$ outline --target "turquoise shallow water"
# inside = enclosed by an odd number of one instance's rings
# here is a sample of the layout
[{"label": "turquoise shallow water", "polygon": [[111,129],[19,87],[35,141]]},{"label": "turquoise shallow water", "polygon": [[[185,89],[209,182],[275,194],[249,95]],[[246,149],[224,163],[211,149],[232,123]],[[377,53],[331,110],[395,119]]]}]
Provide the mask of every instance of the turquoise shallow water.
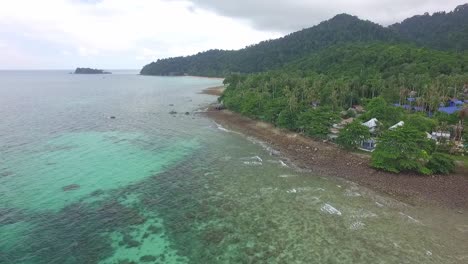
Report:
[{"label": "turquoise shallow water", "polygon": [[[112,75],[71,75],[61,71],[40,71],[36,72],[0,72],[0,263],[463,263],[468,260],[468,216],[433,208],[416,208],[376,194],[353,183],[322,177],[298,170],[280,155],[262,143],[222,128],[194,112],[215,99],[198,93],[202,88],[219,85],[219,80],[188,77],[166,78],[137,76],[134,72],[118,72]],[[169,114],[173,110],[179,114]]]}]

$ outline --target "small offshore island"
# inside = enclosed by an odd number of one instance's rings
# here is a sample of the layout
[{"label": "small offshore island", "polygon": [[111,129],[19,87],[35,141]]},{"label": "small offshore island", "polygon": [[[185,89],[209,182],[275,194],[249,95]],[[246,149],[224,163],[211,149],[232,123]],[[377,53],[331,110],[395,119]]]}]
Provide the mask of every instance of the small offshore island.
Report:
[{"label": "small offshore island", "polygon": [[78,67],[74,72],[74,74],[113,74],[110,72],[108,72],[101,69],[86,68],[82,68]]}]

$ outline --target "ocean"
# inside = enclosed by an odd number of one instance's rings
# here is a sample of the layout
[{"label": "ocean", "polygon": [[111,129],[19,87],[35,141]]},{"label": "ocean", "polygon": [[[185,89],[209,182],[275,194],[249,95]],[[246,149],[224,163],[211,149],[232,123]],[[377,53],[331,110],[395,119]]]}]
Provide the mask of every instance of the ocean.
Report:
[{"label": "ocean", "polygon": [[351,182],[313,174],[299,169],[266,144],[222,127],[199,113],[217,98],[199,93],[205,88],[221,85],[222,80],[193,77],[157,77],[141,76],[135,71],[116,71],[111,75],[74,75],[64,71],[0,71],[0,263],[271,263],[462,263],[468,260],[467,245],[468,217],[442,208],[422,208],[403,203],[376,193]]}]

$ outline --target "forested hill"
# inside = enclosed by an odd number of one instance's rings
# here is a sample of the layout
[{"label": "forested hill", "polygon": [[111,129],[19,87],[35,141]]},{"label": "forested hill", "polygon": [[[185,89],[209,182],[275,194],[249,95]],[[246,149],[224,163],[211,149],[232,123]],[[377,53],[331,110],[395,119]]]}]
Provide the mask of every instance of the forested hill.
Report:
[{"label": "forested hill", "polygon": [[423,46],[439,49],[468,50],[468,4],[458,6],[454,11],[448,13],[444,12],[438,12],[431,15],[428,14],[420,15],[409,18],[400,23],[395,24],[389,27],[396,32],[406,40],[410,41]]},{"label": "forested hill", "polygon": [[448,13],[440,12],[430,15],[415,16],[393,25],[386,27],[345,14],[338,15],[313,27],[299,31],[278,39],[266,41],[236,51],[212,50],[185,57],[178,57],[159,60],[146,65],[140,72],[144,75],[189,75],[212,76],[226,76],[231,73],[256,73],[275,69],[300,58],[338,44],[381,42],[391,43],[400,42],[407,42],[426,47],[443,50],[468,50],[468,4],[465,4]]},{"label": "forested hill", "polygon": [[369,21],[364,21],[354,16],[341,14],[316,26],[293,33],[279,39],[266,41],[235,51],[212,50],[191,56],[164,59],[148,64],[141,70],[141,74],[146,75],[179,75],[224,76],[232,72],[241,73],[249,73],[260,72],[277,68],[289,62],[311,53],[333,45],[354,42],[383,41],[394,41],[398,39],[397,35],[391,30]]},{"label": "forested hill", "polygon": [[308,109],[311,102],[318,102],[322,105],[331,107],[335,109],[346,109],[356,104],[361,104],[367,99],[381,96],[390,102],[400,102],[405,100],[409,91],[415,91],[420,97],[418,103],[432,109],[437,108],[445,96],[462,98],[454,87],[462,87],[468,79],[468,52],[459,53],[422,48],[409,44],[397,44],[376,43],[372,44],[350,44],[333,46],[289,64],[279,70],[254,74],[242,75],[232,74],[223,81],[229,86],[223,96],[225,104],[228,108],[249,116],[254,116],[269,122],[275,123],[280,111],[301,112],[302,107]]}]

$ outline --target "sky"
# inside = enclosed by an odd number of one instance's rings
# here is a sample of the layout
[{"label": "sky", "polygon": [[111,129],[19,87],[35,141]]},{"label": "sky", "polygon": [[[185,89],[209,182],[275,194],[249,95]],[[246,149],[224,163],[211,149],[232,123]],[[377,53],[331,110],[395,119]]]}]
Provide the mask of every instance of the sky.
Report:
[{"label": "sky", "polygon": [[450,11],[467,0],[338,0],[317,1],[309,0],[105,0],[0,0],[0,69],[73,69],[77,67],[89,67],[107,69],[138,69],[150,62],[162,58],[193,54],[210,49],[239,49],[269,39],[277,38],[289,33],[315,25],[340,13],[348,13],[386,26],[403,20],[414,15],[439,11]]}]

